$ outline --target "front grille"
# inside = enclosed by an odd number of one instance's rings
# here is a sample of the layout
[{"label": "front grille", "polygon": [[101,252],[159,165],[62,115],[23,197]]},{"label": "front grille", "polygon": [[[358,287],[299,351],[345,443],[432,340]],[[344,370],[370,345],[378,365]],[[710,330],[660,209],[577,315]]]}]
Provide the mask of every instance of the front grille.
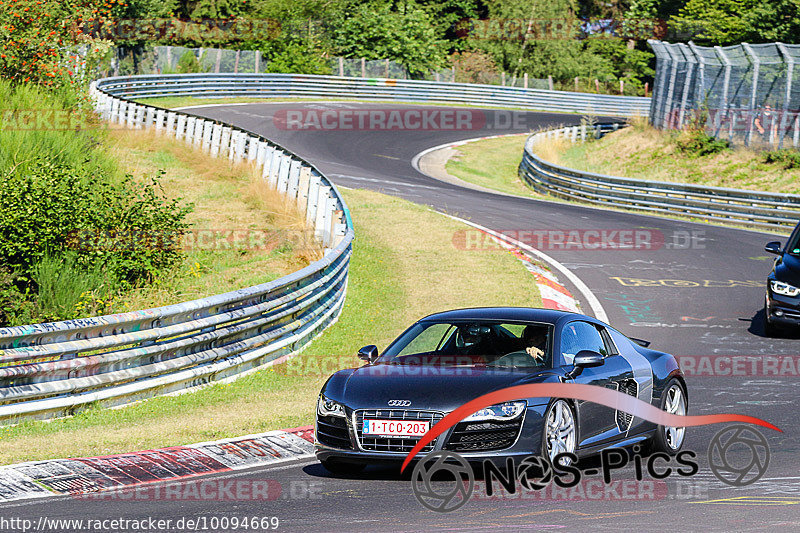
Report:
[{"label": "front grille", "polygon": [[505,449],[511,446],[516,440],[522,425],[522,416],[515,420],[509,421],[463,422],[456,425],[444,449],[455,451],[485,451]]},{"label": "front grille", "polygon": [[[439,412],[399,409],[377,409],[375,410],[363,410],[355,411],[355,429],[358,440],[362,449],[368,451],[409,453],[419,440],[417,437],[397,437],[363,436],[363,419],[398,420],[412,420],[429,421],[431,427],[443,418],[443,413]],[[436,443],[435,439],[424,447],[421,452],[426,453],[432,451]]]},{"label": "front grille", "polygon": [[[622,433],[628,430],[631,424],[633,418],[631,414],[621,411],[616,411],[616,421],[618,428]],[[638,384],[633,380],[624,380],[619,383],[619,392],[635,397],[638,397]]]},{"label": "front grille", "polygon": [[317,432],[316,436],[319,442],[322,444],[341,449],[352,449],[352,445],[349,434],[346,419],[342,417],[332,416],[317,416]]}]

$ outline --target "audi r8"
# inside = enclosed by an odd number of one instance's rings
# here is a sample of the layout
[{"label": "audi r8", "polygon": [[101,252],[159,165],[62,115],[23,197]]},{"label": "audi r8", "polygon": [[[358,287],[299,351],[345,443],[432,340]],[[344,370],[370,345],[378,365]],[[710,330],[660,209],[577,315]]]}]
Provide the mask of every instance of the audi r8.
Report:
[{"label": "audi r8", "polygon": [[[674,356],[647,348],[648,342],[630,339],[609,325],[585,315],[562,311],[528,308],[474,308],[449,311],[426,316],[407,329],[380,354],[376,346],[366,346],[358,352],[365,365],[336,372],[325,383],[318,398],[315,425],[315,452],[324,467],[335,474],[358,471],[368,464],[401,463],[423,435],[448,413],[484,394],[517,385],[541,383],[582,383],[615,389],[675,414],[686,415],[688,403],[686,382]],[[455,451],[472,463],[538,454],[552,461],[566,451],[580,458],[610,447],[641,445],[673,455],[683,446],[685,428],[663,427],[599,404],[560,398],[520,398],[514,401],[489,406],[469,415],[423,448],[423,454],[440,449]]]}]

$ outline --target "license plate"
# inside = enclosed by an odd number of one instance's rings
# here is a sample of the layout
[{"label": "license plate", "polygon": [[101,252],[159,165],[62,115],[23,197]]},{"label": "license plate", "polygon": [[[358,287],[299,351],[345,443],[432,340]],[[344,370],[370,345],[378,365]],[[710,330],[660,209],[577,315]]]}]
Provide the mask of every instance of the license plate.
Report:
[{"label": "license plate", "polygon": [[430,425],[429,421],[391,420],[379,420],[365,419],[363,423],[363,434],[366,435],[410,437],[420,437],[426,433],[429,429]]}]

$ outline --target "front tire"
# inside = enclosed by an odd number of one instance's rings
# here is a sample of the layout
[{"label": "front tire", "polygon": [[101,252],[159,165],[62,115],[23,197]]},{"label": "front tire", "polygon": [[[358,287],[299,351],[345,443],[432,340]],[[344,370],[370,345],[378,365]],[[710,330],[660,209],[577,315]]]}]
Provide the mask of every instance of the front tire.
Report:
[{"label": "front tire", "polygon": [[[575,413],[570,404],[562,399],[557,399],[550,404],[545,414],[542,442],[542,456],[552,464],[554,464],[556,456],[561,453],[575,453],[578,441],[578,430]],[[560,464],[567,466],[571,463],[570,458],[562,458]]]},{"label": "front tire", "polygon": [[332,459],[320,460],[323,467],[331,473],[337,475],[350,475],[359,473],[364,470],[366,465],[362,464],[342,462]]},{"label": "front tire", "polygon": [[[651,441],[651,450],[655,452],[660,452],[674,455],[678,453],[682,447],[685,439],[685,434],[686,428],[682,427],[676,427],[658,426],[655,434]],[[685,389],[679,380],[672,378],[667,384],[662,395],[660,409],[672,414],[685,415],[688,409],[688,401]]]},{"label": "front tire", "polygon": [[767,305],[765,302],[764,311],[763,323],[764,329],[764,335],[767,337],[774,337],[778,336],[779,329],[769,318],[769,310]]}]

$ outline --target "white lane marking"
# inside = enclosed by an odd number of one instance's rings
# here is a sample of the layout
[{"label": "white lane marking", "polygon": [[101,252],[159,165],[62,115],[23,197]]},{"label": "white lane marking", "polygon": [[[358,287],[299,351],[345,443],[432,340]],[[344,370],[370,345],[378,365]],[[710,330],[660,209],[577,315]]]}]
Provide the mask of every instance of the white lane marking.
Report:
[{"label": "white lane marking", "polygon": [[328,173],[329,176],[344,178],[359,181],[363,181],[374,182],[384,184],[389,184],[415,188],[421,188],[435,190],[439,188],[425,185],[413,184],[382,179],[348,175],[344,174]]},{"label": "white lane marking", "polygon": [[544,261],[550,264],[565,276],[581,293],[591,308],[595,318],[604,322],[608,323],[609,319],[602,305],[596,296],[580,278],[555,259],[548,255],[519,241],[485,227],[464,219],[443,213],[443,215],[473,227],[516,246],[534,255]]}]

